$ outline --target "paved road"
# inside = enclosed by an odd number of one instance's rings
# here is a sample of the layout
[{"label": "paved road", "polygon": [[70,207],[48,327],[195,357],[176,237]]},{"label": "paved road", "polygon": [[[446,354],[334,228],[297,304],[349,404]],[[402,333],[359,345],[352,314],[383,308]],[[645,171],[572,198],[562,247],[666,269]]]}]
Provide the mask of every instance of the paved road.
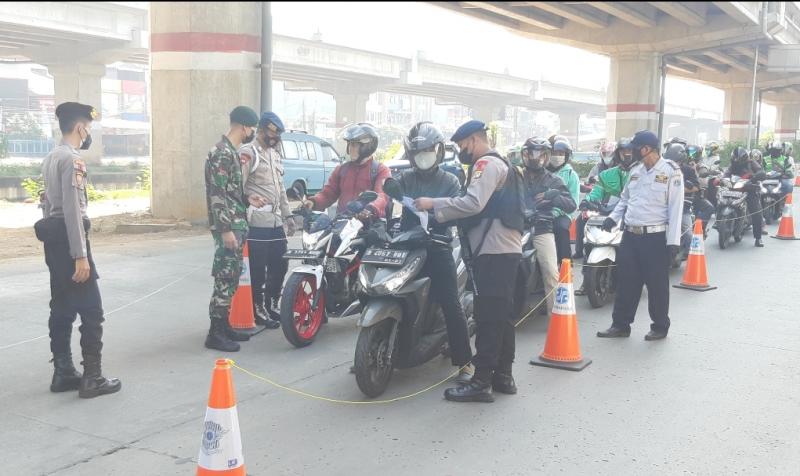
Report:
[{"label": "paved road", "polygon": [[[706,293],[672,290],[673,327],[667,340],[650,343],[642,340],[649,326],[644,302],[630,339],[600,340],[593,335],[610,323],[610,307],[591,311],[585,298],[577,298],[582,350],[594,362],[580,374],[530,366],[526,361],[543,349],[547,319],[529,321],[518,331],[516,377],[521,392],[516,396],[499,396],[494,404],[454,404],[443,400],[441,387],[413,399],[388,405],[342,406],[300,398],[235,371],[234,375],[247,471],[250,475],[471,474],[796,474],[800,463],[800,370],[800,329],[796,313],[800,243],[766,239],[766,249],[754,249],[750,237],[726,251],[718,250],[713,232],[707,248],[711,282],[721,288]],[[96,252],[107,313],[105,373],[123,378],[123,390],[116,395],[83,401],[75,393],[51,394],[48,389],[51,372],[46,324],[48,285],[43,259],[17,259],[0,263],[0,403],[2,475],[182,475],[194,473],[213,362],[221,354],[203,348],[210,291],[211,237],[194,237],[98,248]],[[278,331],[266,331],[243,346],[243,352],[231,355],[242,366],[299,389],[343,399],[362,399],[349,370],[356,337],[354,319],[332,320],[309,349],[294,350]],[[451,372],[447,362],[438,359],[420,368],[396,373],[387,397],[405,395],[436,381]]]}]

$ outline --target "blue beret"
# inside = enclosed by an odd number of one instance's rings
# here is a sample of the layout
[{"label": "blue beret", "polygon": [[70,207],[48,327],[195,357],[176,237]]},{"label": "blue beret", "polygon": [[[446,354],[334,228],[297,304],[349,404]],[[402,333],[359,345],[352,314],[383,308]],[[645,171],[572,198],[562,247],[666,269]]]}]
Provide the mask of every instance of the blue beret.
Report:
[{"label": "blue beret", "polygon": [[458,142],[463,140],[476,132],[483,130],[486,130],[486,126],[483,122],[476,120],[470,120],[459,127],[453,135],[450,140],[454,142]]},{"label": "blue beret", "polygon": [[647,130],[643,130],[635,133],[635,134],[630,143],[634,146],[649,146],[660,150],[660,143],[656,134],[651,131]]},{"label": "blue beret", "polygon": [[229,118],[231,123],[240,124],[249,127],[255,127],[258,122],[258,117],[255,111],[249,107],[245,106],[238,106],[231,111]]},{"label": "blue beret", "polygon": [[[285,131],[284,125],[278,115],[273,112],[270,111],[262,113],[259,123],[259,127],[268,127],[274,132],[281,133]],[[274,127],[269,127],[270,124]]]}]

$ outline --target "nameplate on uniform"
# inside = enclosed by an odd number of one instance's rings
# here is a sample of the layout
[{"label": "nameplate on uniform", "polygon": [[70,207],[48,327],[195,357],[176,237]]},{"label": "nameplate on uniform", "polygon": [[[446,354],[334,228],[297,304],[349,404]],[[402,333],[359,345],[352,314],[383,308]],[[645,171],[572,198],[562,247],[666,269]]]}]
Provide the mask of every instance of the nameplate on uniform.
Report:
[{"label": "nameplate on uniform", "polygon": [[637,175],[632,175],[629,180],[630,182],[631,180],[631,182],[639,179],[639,176]]},{"label": "nameplate on uniform", "polygon": [[655,182],[658,183],[667,184],[668,182],[668,177],[667,175],[659,174],[655,176]]}]

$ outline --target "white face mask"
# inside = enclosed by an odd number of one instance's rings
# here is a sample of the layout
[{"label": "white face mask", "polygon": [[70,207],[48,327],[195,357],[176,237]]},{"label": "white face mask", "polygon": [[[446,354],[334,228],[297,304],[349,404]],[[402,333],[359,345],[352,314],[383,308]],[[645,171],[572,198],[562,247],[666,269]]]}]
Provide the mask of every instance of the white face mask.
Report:
[{"label": "white face mask", "polygon": [[557,168],[562,166],[565,162],[566,160],[565,156],[559,155],[551,155],[549,160],[549,164],[552,166]]},{"label": "white face mask", "polygon": [[437,158],[435,151],[430,151],[426,152],[420,152],[414,156],[414,160],[416,167],[422,170],[429,170],[436,164]]}]

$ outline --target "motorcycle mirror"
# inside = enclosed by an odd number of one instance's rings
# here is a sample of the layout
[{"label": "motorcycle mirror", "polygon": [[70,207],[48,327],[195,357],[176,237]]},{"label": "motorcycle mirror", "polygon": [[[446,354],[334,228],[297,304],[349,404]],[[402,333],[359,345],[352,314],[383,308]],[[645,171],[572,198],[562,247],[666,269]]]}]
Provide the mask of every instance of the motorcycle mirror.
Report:
[{"label": "motorcycle mirror", "polygon": [[714,165],[718,165],[720,164],[720,160],[719,159],[714,161]]},{"label": "motorcycle mirror", "polygon": [[359,195],[358,200],[360,202],[365,203],[363,204],[369,203],[377,199],[378,198],[378,194],[376,192],[372,191],[364,191]]},{"label": "motorcycle mirror", "polygon": [[387,178],[384,183],[383,189],[386,194],[393,199],[398,201],[402,201],[403,197],[403,192],[401,184],[396,180],[392,178]]},{"label": "motorcycle mirror", "polygon": [[287,189],[286,190],[287,198],[288,198],[292,200],[300,200],[305,197],[303,197],[303,195],[302,190],[298,188],[300,187],[294,186]]}]

